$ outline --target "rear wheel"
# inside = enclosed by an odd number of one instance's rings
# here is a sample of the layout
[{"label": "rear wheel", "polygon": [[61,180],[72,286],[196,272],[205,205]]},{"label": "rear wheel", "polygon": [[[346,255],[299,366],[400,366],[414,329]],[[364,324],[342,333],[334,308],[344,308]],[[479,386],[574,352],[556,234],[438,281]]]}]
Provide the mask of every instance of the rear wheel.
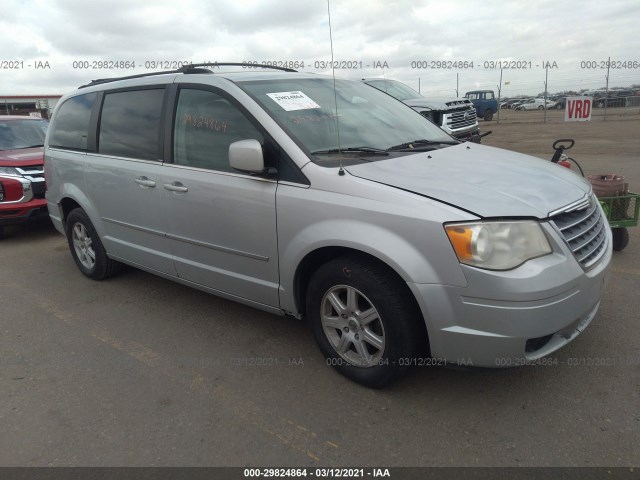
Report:
[{"label": "rear wheel", "polygon": [[543,110],[544,108],[544,106],[540,105],[538,106],[538,110]]},{"label": "rear wheel", "polygon": [[489,109],[488,109],[484,112],[484,116],[483,117],[485,121],[491,121],[493,117],[493,112]]},{"label": "rear wheel", "polygon": [[413,297],[401,280],[388,268],[366,258],[355,256],[335,259],[322,266],[312,277],[306,296],[306,313],[314,336],[329,365],[348,378],[369,387],[381,388],[395,381],[406,372],[427,341],[422,316]]},{"label": "rear wheel", "polygon": [[107,256],[106,252],[94,227],[85,212],[80,208],[76,208],[69,213],[66,222],[66,231],[69,247],[73,258],[80,271],[86,276],[95,280],[101,280],[113,275],[119,271],[122,265],[118,262],[111,259]]}]

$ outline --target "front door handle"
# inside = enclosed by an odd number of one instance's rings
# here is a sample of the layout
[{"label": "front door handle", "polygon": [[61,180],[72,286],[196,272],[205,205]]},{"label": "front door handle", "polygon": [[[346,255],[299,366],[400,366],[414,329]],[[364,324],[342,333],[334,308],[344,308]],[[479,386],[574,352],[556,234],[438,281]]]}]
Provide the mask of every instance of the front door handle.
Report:
[{"label": "front door handle", "polygon": [[156,182],[152,180],[151,180],[145,176],[141,176],[134,179],[135,183],[136,183],[142,187],[148,187],[152,188],[156,186]]},{"label": "front door handle", "polygon": [[165,189],[171,191],[183,193],[188,191],[188,188],[181,183],[179,182],[174,182],[170,183],[165,183],[164,186]]}]

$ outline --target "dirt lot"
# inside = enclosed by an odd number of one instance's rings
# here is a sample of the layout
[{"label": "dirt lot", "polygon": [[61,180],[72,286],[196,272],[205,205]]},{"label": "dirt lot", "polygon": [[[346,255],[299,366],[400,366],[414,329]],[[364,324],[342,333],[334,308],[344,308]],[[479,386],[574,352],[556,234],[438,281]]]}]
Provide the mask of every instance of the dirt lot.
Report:
[{"label": "dirt lot", "polygon": [[499,125],[495,119],[490,122],[480,121],[481,132],[492,131],[493,133],[483,139],[483,143],[489,145],[529,154],[549,160],[553,154],[552,143],[558,138],[573,138],[576,142],[575,147],[566,153],[579,162],[587,174],[594,173],[616,173],[624,175],[630,184],[631,189],[640,190],[640,109],[630,110],[619,108],[609,110],[606,122],[601,109],[594,111],[591,122],[564,122],[564,111],[554,110],[547,112],[547,123],[542,123],[544,112],[502,110]]}]

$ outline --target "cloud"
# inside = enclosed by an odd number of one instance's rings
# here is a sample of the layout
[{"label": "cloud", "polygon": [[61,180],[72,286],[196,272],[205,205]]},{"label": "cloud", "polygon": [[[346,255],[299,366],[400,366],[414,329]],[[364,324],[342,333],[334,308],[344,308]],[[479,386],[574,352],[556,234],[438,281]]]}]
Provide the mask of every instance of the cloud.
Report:
[{"label": "cloud", "polygon": [[[538,66],[544,61],[556,61],[561,67],[550,74],[550,85],[588,84],[594,88],[602,85],[602,72],[580,69],[580,62],[586,60],[627,59],[636,61],[640,43],[636,23],[640,15],[640,3],[634,0],[593,1],[575,0],[559,3],[553,0],[478,3],[470,0],[459,0],[446,3],[428,0],[331,0],[331,18],[335,59],[373,65],[372,61],[388,62],[389,68],[338,69],[337,75],[349,78],[380,76],[399,79],[417,87],[418,81],[430,91],[452,93],[457,78],[461,89],[480,85],[495,89],[499,78],[499,69],[486,68],[486,62],[509,59],[531,62],[532,69],[506,71],[513,93],[538,93],[546,72]],[[141,2],[126,0],[97,1],[71,0],[3,0],[3,12],[0,18],[1,46],[0,60],[48,60],[52,71],[3,71],[0,77],[0,93],[27,94],[30,87],[58,92],[95,78],[145,72],[145,62],[166,60],[213,61],[305,61],[305,71],[315,71],[316,61],[330,59],[329,27],[326,0],[196,0]],[[136,70],[74,70],[73,62],[80,60],[131,60],[137,62]],[[412,61],[474,61],[474,69],[412,69]],[[610,82],[640,83],[640,68],[613,72]]]}]

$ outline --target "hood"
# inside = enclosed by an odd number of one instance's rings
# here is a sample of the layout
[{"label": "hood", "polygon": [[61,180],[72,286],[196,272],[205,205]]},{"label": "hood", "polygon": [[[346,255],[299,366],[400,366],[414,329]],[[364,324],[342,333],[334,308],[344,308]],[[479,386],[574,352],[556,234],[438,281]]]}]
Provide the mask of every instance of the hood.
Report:
[{"label": "hood", "polygon": [[581,199],[592,189],[587,181],[565,168],[544,160],[506,150],[475,144],[464,143],[451,147],[369,163],[345,167],[348,172],[355,176],[416,193],[458,207],[481,217],[533,217],[541,219],[548,217],[549,213]]},{"label": "hood", "polygon": [[413,108],[428,108],[432,110],[441,111],[467,106],[472,107],[471,103],[468,99],[462,98],[443,98],[431,97],[427,98],[423,97],[412,99],[407,99],[402,102]]},{"label": "hood", "polygon": [[32,166],[43,165],[43,147],[36,147],[34,148],[30,148],[10,150],[0,150],[0,166]]}]

